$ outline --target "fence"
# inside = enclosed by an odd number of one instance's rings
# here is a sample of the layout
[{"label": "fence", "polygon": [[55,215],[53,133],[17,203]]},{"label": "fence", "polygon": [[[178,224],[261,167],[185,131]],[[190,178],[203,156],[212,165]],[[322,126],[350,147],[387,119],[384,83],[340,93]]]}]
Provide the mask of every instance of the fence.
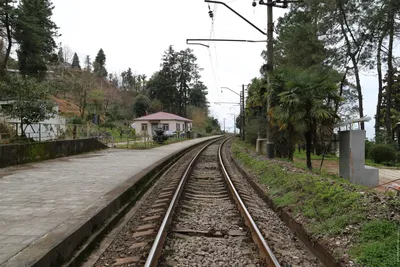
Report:
[{"label": "fence", "polygon": [[[42,141],[63,140],[68,140],[88,138],[96,138],[100,140],[111,140],[112,138],[111,134],[106,131],[99,128],[91,124],[67,124],[45,123],[38,123],[30,125],[23,125],[23,130],[28,142],[32,140],[40,142]],[[8,122],[11,127],[10,132],[0,133],[0,143],[7,143],[19,141],[17,140],[21,138],[22,129],[21,131],[21,123],[15,122]]]},{"label": "fence", "polygon": [[[25,137],[23,140],[24,143],[32,141],[38,142],[60,140],[72,140],[79,139],[96,138],[104,144],[110,147],[119,147],[148,148],[156,146],[156,145],[152,137],[144,133],[135,134],[133,129],[128,127],[124,130],[120,128],[103,128],[90,123],[84,124],[43,123],[36,123],[38,124],[27,125],[23,125]],[[0,133],[0,144],[17,143],[21,138],[21,124],[18,122],[6,122],[12,127],[8,127],[8,132]],[[173,136],[169,138],[168,143],[177,141],[183,139]]]}]

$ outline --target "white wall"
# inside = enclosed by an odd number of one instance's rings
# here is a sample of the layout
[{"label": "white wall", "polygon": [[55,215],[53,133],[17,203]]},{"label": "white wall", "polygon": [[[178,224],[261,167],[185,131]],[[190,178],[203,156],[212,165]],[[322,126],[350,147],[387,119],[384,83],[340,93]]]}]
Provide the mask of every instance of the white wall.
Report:
[{"label": "white wall", "polygon": [[[60,133],[65,131],[66,127],[66,119],[58,115],[54,115],[49,119],[45,120],[38,123],[27,126],[22,126],[27,128],[25,130],[25,135],[30,138],[32,138],[37,141],[42,141],[51,140],[57,138]],[[17,131],[17,135],[21,135],[21,131],[20,126],[21,120],[18,118],[6,118],[6,121],[10,123]],[[6,104],[11,104],[15,101],[0,101],[0,114],[1,112],[1,105]],[[58,114],[59,109],[57,104],[53,108],[54,114]],[[17,124],[18,128],[15,128]],[[40,128],[40,133],[38,132]]]},{"label": "white wall", "polygon": [[[56,139],[60,133],[65,132],[66,128],[66,118],[56,115],[54,117],[43,121],[37,124],[33,124],[29,126],[24,125],[25,131],[25,135],[30,138],[32,138],[37,141],[44,141],[49,140]],[[15,124],[18,124],[18,135],[21,135],[20,123],[20,119],[8,119],[7,121],[15,126]],[[38,132],[40,128],[40,133]]]}]

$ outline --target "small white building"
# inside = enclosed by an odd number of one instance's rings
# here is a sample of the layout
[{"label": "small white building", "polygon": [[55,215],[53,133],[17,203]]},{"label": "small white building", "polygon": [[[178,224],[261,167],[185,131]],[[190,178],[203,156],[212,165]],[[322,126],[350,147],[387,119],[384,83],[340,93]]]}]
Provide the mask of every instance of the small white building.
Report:
[{"label": "small white building", "polygon": [[[28,138],[32,138],[36,141],[44,141],[51,140],[55,139],[66,130],[66,119],[63,117],[58,115],[59,110],[58,105],[54,105],[53,112],[54,115],[50,118],[40,122],[29,125],[24,125],[25,130],[25,134]],[[6,117],[8,118],[3,118],[15,129],[18,135],[21,135],[21,131],[20,127],[21,121],[19,118],[10,118]],[[0,101],[0,118],[2,115],[1,110],[7,108],[12,108],[14,100],[8,101]]]},{"label": "small white building", "polygon": [[135,122],[131,125],[135,130],[136,134],[146,134],[150,136],[153,136],[158,128],[162,128],[165,131],[175,132],[177,131],[181,132],[192,131],[192,120],[174,114],[163,112],[158,112],[156,113],[137,118],[133,120]]}]

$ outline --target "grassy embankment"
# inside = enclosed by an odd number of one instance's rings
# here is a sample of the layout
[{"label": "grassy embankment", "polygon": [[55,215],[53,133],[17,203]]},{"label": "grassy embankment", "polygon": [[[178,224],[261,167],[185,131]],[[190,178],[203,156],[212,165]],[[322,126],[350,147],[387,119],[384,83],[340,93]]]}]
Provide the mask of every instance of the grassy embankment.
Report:
[{"label": "grassy embankment", "polygon": [[[294,217],[301,216],[304,228],[315,238],[325,240],[333,239],[351,234],[350,238],[351,244],[346,252],[338,246],[334,247],[335,257],[342,258],[344,254],[348,254],[359,263],[368,266],[400,266],[398,255],[398,247],[400,226],[398,221],[391,220],[384,216],[371,216],[371,209],[376,208],[371,205],[375,193],[364,187],[354,185],[345,180],[333,175],[328,178],[306,172],[302,173],[287,171],[277,161],[273,162],[254,156],[254,148],[237,140],[232,144],[233,156],[258,177],[258,182],[268,186],[268,191],[266,192],[276,205],[290,211]],[[399,207],[400,200],[389,196],[389,204]],[[380,214],[390,213],[387,205],[382,205],[379,209]]]},{"label": "grassy embankment", "polygon": [[[294,157],[298,162],[303,161],[304,161],[304,165],[297,165],[300,167],[305,167],[306,155],[305,151],[298,152],[300,151],[296,150],[294,154]],[[379,168],[388,168],[388,166],[387,166],[373,162],[373,160],[369,159],[365,159],[365,165],[366,165]],[[325,155],[324,162],[326,163],[331,161],[335,162],[339,162],[339,158],[335,155]],[[322,155],[318,156],[313,154],[312,153],[311,158],[314,161],[321,161],[323,157]],[[318,167],[319,169],[319,165],[317,166],[313,166],[316,168]]]}]

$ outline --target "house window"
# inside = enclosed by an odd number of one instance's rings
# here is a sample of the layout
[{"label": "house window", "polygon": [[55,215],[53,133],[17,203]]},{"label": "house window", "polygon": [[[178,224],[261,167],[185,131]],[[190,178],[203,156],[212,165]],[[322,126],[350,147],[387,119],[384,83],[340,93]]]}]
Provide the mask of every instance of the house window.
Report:
[{"label": "house window", "polygon": [[148,124],[146,123],[142,123],[141,126],[141,128],[143,132],[147,132],[148,130]]},{"label": "house window", "polygon": [[164,131],[169,131],[169,124],[163,124],[162,127]]},{"label": "house window", "polygon": [[179,131],[180,131],[180,123],[177,123],[176,126],[176,130]]}]

